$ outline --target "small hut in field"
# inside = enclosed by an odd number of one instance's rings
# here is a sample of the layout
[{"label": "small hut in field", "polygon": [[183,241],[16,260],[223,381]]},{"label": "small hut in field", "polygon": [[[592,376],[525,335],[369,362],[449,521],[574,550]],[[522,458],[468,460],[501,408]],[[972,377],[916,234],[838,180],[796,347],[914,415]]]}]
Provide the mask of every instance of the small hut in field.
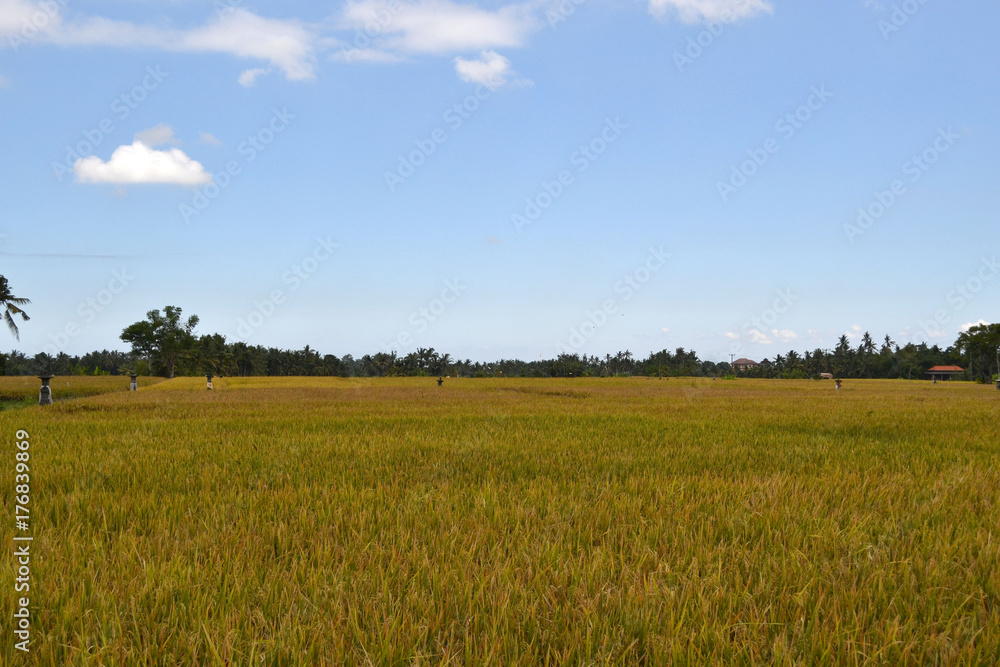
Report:
[{"label": "small hut in field", "polygon": [[943,381],[951,379],[964,373],[964,369],[955,365],[940,365],[930,368],[926,373],[932,381]]}]

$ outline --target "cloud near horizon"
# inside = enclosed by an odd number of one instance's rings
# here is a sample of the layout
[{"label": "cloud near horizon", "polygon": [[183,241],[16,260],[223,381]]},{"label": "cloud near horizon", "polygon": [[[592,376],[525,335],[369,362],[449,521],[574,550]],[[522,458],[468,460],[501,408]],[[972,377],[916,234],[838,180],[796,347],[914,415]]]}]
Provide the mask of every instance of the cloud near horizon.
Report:
[{"label": "cloud near horizon", "polygon": [[982,326],[990,324],[981,318],[977,322],[970,322],[963,324],[960,328],[960,333],[967,333],[972,328],[976,326]]},{"label": "cloud near horizon", "polygon": [[[758,329],[747,329],[745,333],[753,344],[762,345],[774,345],[776,342],[789,343],[793,342],[801,338],[797,332],[790,330],[783,330],[773,329],[768,332],[762,331]],[[741,334],[733,332],[726,332],[725,335],[729,340],[737,340],[741,339]]]}]

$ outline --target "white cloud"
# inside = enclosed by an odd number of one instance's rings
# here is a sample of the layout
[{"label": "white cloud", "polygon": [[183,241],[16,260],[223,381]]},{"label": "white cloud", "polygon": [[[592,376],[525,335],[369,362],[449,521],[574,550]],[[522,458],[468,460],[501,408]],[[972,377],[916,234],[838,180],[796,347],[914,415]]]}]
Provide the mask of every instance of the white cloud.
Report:
[{"label": "white cloud", "polygon": [[[85,18],[74,22],[57,22],[45,37],[49,42],[63,46],[106,46],[122,48],[150,48],[176,52],[199,53],[221,53],[245,59],[253,59],[267,62],[284,73],[288,80],[307,80],[315,77],[315,50],[321,41],[314,29],[298,20],[265,18],[241,8],[231,8],[199,27],[188,29],[173,29],[94,17]],[[1,0],[0,3],[10,3],[12,0]],[[23,0],[13,0],[18,5]]]},{"label": "white cloud", "polygon": [[496,89],[507,83],[507,78],[511,73],[510,60],[493,51],[485,51],[480,54],[480,59],[468,60],[457,56],[454,60],[456,72],[462,81],[484,85],[491,89]]},{"label": "white cloud", "polygon": [[27,0],[0,0],[0,31],[4,36],[4,42],[10,43],[19,39],[27,41],[42,33],[49,32],[60,24],[59,6],[58,2],[31,2]]},{"label": "white cloud", "polygon": [[970,322],[962,325],[960,329],[962,333],[968,332],[972,327],[984,325],[988,325],[989,323],[982,319],[977,320],[979,321],[974,322]]},{"label": "white cloud", "polygon": [[662,333],[668,334],[672,332],[670,328],[666,327],[662,327],[661,330]]},{"label": "white cloud", "polygon": [[773,344],[773,340],[767,336],[767,334],[756,329],[751,329],[746,332],[750,337],[752,342],[756,344],[768,345]]},{"label": "white cloud", "polygon": [[649,0],[649,10],[652,15],[658,18],[664,18],[672,9],[683,23],[697,23],[703,21],[720,21],[730,22],[755,15],[761,12],[771,13],[774,9],[768,0]]},{"label": "white cloud", "polygon": [[[0,0],[0,34],[31,35],[25,39],[67,47],[94,46],[190,53],[217,53],[264,64],[243,69],[237,81],[248,88],[269,71],[281,71],[287,80],[309,80],[315,78],[317,53],[341,43],[327,31],[333,24],[312,24],[293,18],[284,19],[264,17],[242,7],[233,6],[217,12],[201,25],[180,28],[164,24],[142,24],[97,16],[61,15],[65,0]],[[491,73],[506,81],[530,85],[530,80],[514,81],[509,61],[495,51],[523,47],[529,35],[544,24],[540,17],[546,3],[521,1],[487,7],[449,0],[347,0],[335,27],[353,35],[356,48],[344,48],[331,58],[349,62],[401,62],[416,54],[457,55],[480,53],[480,57],[455,59],[455,68],[464,80],[481,82]],[[650,12],[659,17],[674,13],[681,21],[734,20],[773,10],[769,0],[649,0]]]},{"label": "white cloud", "polygon": [[175,139],[173,129],[169,126],[165,124],[160,124],[152,128],[138,132],[134,136],[135,142],[140,142],[149,147],[154,147],[169,144],[176,144],[177,140]]},{"label": "white cloud", "polygon": [[254,86],[258,77],[268,74],[271,70],[260,68],[255,68],[243,71],[238,78],[238,83],[243,86],[248,88]]},{"label": "white cloud", "polygon": [[366,48],[345,48],[333,54],[332,59],[339,62],[354,63],[394,64],[406,61],[406,58],[399,55],[376,49]]},{"label": "white cloud", "polygon": [[221,146],[223,142],[210,133],[204,132],[200,132],[200,138],[202,142],[210,145],[217,146]]},{"label": "white cloud", "polygon": [[775,329],[770,332],[774,337],[783,342],[791,342],[796,340],[800,337],[795,331],[789,330],[779,330]]},{"label": "white cloud", "polygon": [[725,332],[725,337],[730,340],[737,340],[741,337],[739,333],[731,332]]},{"label": "white cloud", "polygon": [[[307,80],[315,78],[317,53],[341,44],[320,24],[311,24],[295,19],[267,18],[241,7],[230,7],[213,15],[201,25],[177,27],[166,24],[143,24],[75,13],[71,17],[61,15],[64,0],[0,0],[0,33],[31,35],[21,41],[33,40],[65,47],[94,46],[190,53],[222,53],[241,59],[260,61],[264,66],[244,68],[237,81],[249,88],[264,74],[277,69],[289,80]],[[416,54],[456,55],[523,46],[529,34],[541,26],[538,4],[530,1],[491,8],[445,0],[354,0],[346,3],[336,27],[353,33],[356,48],[343,48],[331,58],[351,62],[401,62]]]},{"label": "white cloud", "polygon": [[78,182],[86,183],[137,184],[171,184],[191,186],[211,182],[211,177],[200,163],[191,159],[181,149],[156,150],[137,140],[133,144],[121,146],[114,151],[110,159],[106,162],[95,156],[79,159],[73,166]]},{"label": "white cloud", "polygon": [[255,58],[270,62],[283,71],[289,80],[314,79],[314,48],[315,34],[296,20],[265,19],[243,9],[235,9],[221,16],[219,21],[207,25],[197,30],[185,34],[181,42],[181,50],[223,52],[247,58]]},{"label": "white cloud", "polygon": [[447,0],[423,0],[401,4],[395,0],[359,0],[346,5],[340,23],[347,30],[360,31],[371,39],[377,50],[393,53],[440,53],[477,51],[489,49],[522,46],[527,36],[537,25],[527,5],[509,5],[492,12],[473,5],[458,4]]}]

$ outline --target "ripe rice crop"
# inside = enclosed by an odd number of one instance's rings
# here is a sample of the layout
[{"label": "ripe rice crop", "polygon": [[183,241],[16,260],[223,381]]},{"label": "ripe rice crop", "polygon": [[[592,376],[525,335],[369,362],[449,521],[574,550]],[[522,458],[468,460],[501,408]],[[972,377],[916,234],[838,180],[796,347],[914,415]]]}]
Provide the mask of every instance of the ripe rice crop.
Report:
[{"label": "ripe rice crop", "polygon": [[[814,664],[1000,664],[1000,445],[997,441],[1000,391],[962,383],[847,381],[840,392],[830,382],[675,379],[448,379],[440,389],[433,379],[223,378],[208,392],[203,378],[180,378],[150,386],[0,414],[0,427],[9,443],[19,428],[32,434],[33,652],[26,658],[4,641],[3,664],[177,665],[452,664],[476,665],[737,663]],[[13,617],[13,572],[7,562],[1,570],[0,614]],[[6,488],[1,495],[12,527],[13,500]]]},{"label": "ripe rice crop", "polygon": [[[128,391],[130,380],[129,376],[109,376],[70,375],[53,377],[50,383],[53,401],[66,400],[120,391]],[[10,407],[37,404],[41,381],[35,376],[0,376],[0,407]],[[163,381],[160,377],[139,377],[136,382],[140,388],[153,385]]]}]

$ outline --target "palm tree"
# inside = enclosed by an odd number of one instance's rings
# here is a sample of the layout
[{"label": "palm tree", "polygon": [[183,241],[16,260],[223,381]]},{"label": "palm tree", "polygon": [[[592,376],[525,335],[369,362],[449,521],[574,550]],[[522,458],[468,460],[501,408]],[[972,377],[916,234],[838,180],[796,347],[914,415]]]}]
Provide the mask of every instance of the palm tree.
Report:
[{"label": "palm tree", "polygon": [[434,365],[434,370],[433,374],[446,375],[449,373],[449,367],[452,365],[453,361],[449,353],[445,353],[439,357]]},{"label": "palm tree", "polygon": [[0,274],[0,306],[4,311],[4,318],[8,326],[15,338],[19,340],[19,331],[12,316],[17,314],[21,315],[23,321],[27,321],[31,318],[19,307],[30,303],[30,299],[16,297],[11,294],[7,279]]},{"label": "palm tree", "polygon": [[790,350],[786,356],[786,365],[789,371],[793,372],[802,368],[802,357],[794,350]]},{"label": "palm tree", "polygon": [[864,353],[866,355],[870,355],[874,353],[876,347],[874,342],[869,332],[867,330],[863,336],[859,351]]}]

